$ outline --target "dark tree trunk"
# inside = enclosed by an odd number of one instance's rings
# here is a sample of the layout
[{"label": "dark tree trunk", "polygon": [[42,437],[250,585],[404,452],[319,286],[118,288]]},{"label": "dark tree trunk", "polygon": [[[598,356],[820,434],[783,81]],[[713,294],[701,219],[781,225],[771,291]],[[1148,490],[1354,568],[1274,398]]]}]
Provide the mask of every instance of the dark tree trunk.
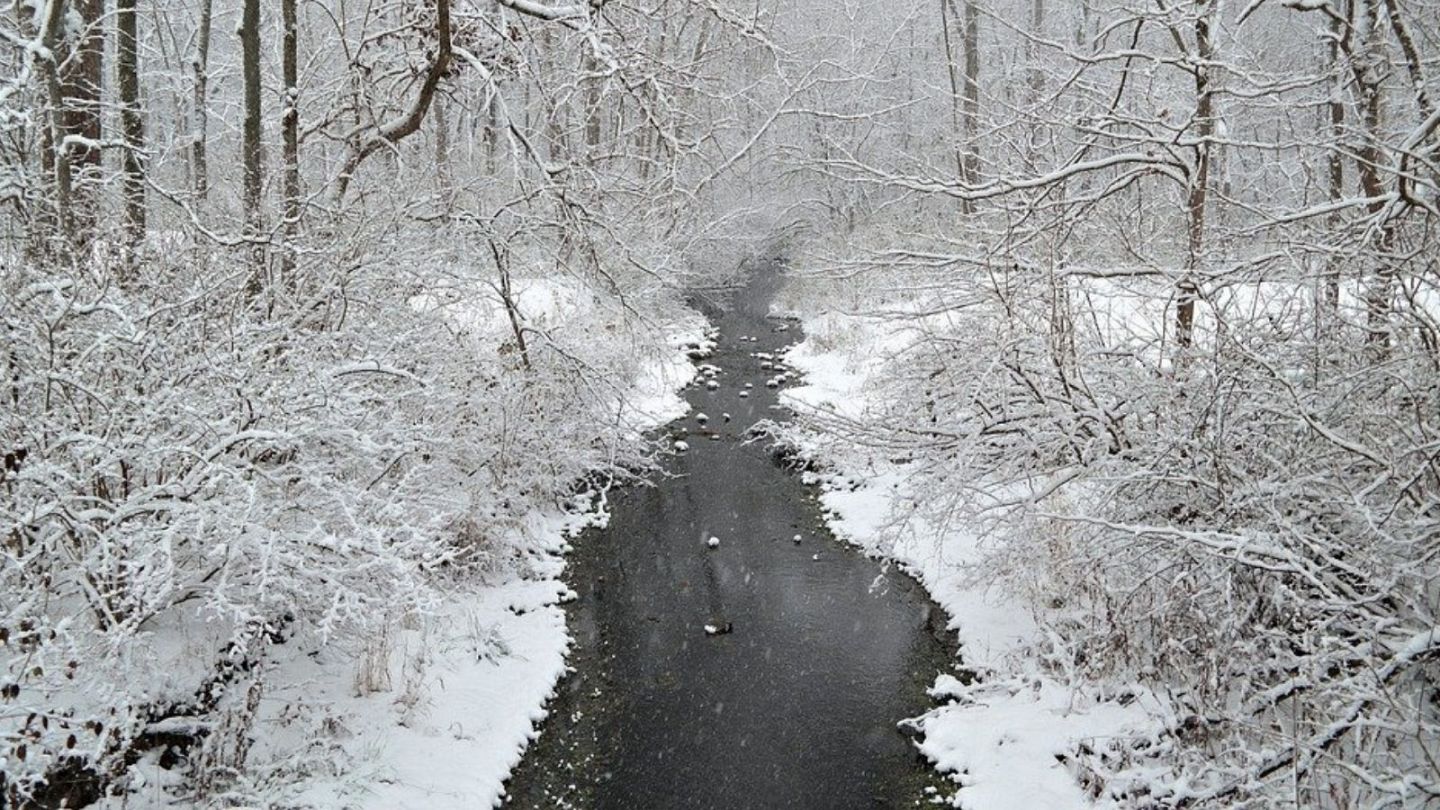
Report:
[{"label": "dark tree trunk", "polygon": [[249,285],[251,294],[258,294],[263,286],[263,271],[264,251],[259,242],[263,227],[261,204],[263,180],[262,154],[261,85],[260,56],[260,21],[259,0],[243,0],[240,34],[242,53],[243,100],[242,147],[244,227],[247,238],[254,240],[252,250],[252,273]]},{"label": "dark tree trunk", "polygon": [[117,70],[117,83],[120,97],[122,130],[125,143],[122,158],[124,201],[124,220],[130,268],[126,275],[133,273],[137,255],[144,243],[146,232],[146,180],[142,158],[145,145],[144,118],[140,98],[136,0],[116,0],[117,46],[116,54]]},{"label": "dark tree trunk", "polygon": [[1213,0],[1198,0],[1195,24],[1197,63],[1195,67],[1196,111],[1195,115],[1196,155],[1187,196],[1187,253],[1185,273],[1178,285],[1176,324],[1176,340],[1179,348],[1186,349],[1192,345],[1195,307],[1199,289],[1198,273],[1201,268],[1204,248],[1211,158],[1213,147],[1210,141],[1215,131],[1214,88],[1209,66],[1215,55],[1211,29],[1214,11]]},{"label": "dark tree trunk", "polygon": [[71,207],[73,247],[82,252],[93,238],[98,215],[98,191],[102,181],[102,155],[99,144],[103,136],[101,110],[105,41],[103,23],[105,0],[74,0],[70,7],[75,11],[83,27],[77,40],[69,43],[69,52],[62,58],[60,74],[62,101],[63,136],[78,139],[67,144],[63,141],[56,145],[67,153],[71,176]]},{"label": "dark tree trunk", "polygon": [[301,180],[299,159],[298,112],[298,37],[297,0],[282,0],[282,78],[285,96],[282,117],[282,130],[284,177],[283,202],[285,245],[281,255],[281,271],[284,283],[291,285],[296,265],[296,242],[301,214]]}]

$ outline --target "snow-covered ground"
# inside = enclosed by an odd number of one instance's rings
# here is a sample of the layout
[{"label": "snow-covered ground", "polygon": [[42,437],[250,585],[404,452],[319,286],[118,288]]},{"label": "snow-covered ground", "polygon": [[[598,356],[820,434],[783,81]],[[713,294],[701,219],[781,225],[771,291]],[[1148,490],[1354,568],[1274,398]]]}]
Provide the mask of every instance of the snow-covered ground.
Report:
[{"label": "snow-covered ground", "polygon": [[[1146,734],[1166,712],[1164,705],[1144,688],[1088,688],[1062,683],[1043,671],[1029,650],[1042,632],[1023,600],[990,586],[986,573],[987,547],[979,534],[959,526],[937,526],[908,507],[914,503],[905,465],[892,463],[883,452],[805,430],[797,437],[800,453],[816,463],[820,471],[806,474],[821,490],[820,498],[833,532],[844,540],[896,561],[919,580],[950,616],[949,628],[957,633],[964,668],[979,678],[967,686],[951,674],[940,674],[930,692],[945,704],[913,721],[923,735],[919,750],[959,785],[950,802],[968,810],[1063,810],[1094,805],[1079,776],[1065,765],[1082,745],[1098,750],[1106,739]],[[873,399],[872,382],[910,338],[890,322],[832,311],[786,311],[802,320],[807,339],[790,349],[784,360],[804,375],[803,383],[782,393],[782,402],[799,412],[862,422]]]},{"label": "snow-covered ground", "polygon": [[[260,718],[264,748],[251,754],[258,778],[277,781],[266,793],[298,806],[435,810],[498,806],[506,777],[518,761],[544,715],[542,708],[562,674],[569,641],[562,604],[574,596],[560,579],[567,539],[603,517],[603,511],[581,508],[571,513],[532,514],[502,544],[519,560],[491,582],[458,584],[439,610],[356,655],[348,651],[326,648],[309,655],[298,649],[280,664]],[[306,757],[333,763],[312,778],[287,786],[278,778]],[[314,728],[317,713],[330,738],[308,741],[295,736]],[[311,722],[290,723],[304,713]]]}]

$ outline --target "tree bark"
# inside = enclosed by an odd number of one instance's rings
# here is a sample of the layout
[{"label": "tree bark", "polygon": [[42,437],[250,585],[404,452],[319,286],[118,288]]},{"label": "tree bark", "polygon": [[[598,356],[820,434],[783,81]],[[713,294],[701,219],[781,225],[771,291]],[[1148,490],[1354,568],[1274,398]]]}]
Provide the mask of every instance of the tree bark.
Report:
[{"label": "tree bark", "polygon": [[1178,285],[1176,320],[1176,344],[1182,351],[1192,345],[1195,306],[1199,288],[1198,279],[1204,248],[1210,167],[1213,148],[1211,141],[1215,131],[1214,88],[1209,66],[1215,55],[1211,28],[1214,12],[1214,0],[1196,0],[1197,13],[1195,21],[1196,47],[1195,84],[1197,105],[1195,114],[1196,156],[1187,193],[1187,252],[1185,272]]},{"label": "tree bark", "polygon": [[75,233],[73,210],[73,177],[69,151],[62,146],[66,130],[65,109],[66,97],[58,66],[65,55],[62,49],[61,39],[65,5],[60,2],[52,2],[40,39],[51,56],[42,63],[50,106],[43,148],[43,158],[54,179],[54,211],[58,234],[67,248],[72,245]]},{"label": "tree bark", "polygon": [[132,275],[146,235],[146,181],[142,157],[145,146],[144,119],[140,98],[137,17],[136,0],[116,0],[117,47],[116,51],[117,81],[121,106],[121,121],[124,146],[122,161],[124,204],[124,219],[127,247],[127,277]]},{"label": "tree bark", "polygon": [[979,182],[978,132],[980,108],[979,88],[980,70],[979,44],[979,8],[977,0],[963,0],[963,21],[964,73],[962,115],[964,126],[964,148],[962,176],[966,183],[972,185]]},{"label": "tree bark", "polygon": [[[93,237],[98,215],[98,189],[102,181],[102,153],[99,145],[103,135],[101,111],[101,92],[103,84],[105,37],[102,23],[105,11],[105,0],[73,0],[72,8],[76,13],[82,26],[77,40],[70,43],[67,57],[60,57],[61,109],[63,121],[62,138],[56,147],[67,154],[71,177],[71,238],[77,251],[83,251]],[[64,36],[63,23],[59,35]]]},{"label": "tree bark", "polygon": [[[1343,35],[1340,20],[1331,18],[1329,56],[1334,75],[1328,107],[1330,133],[1333,143],[1328,156],[1328,195],[1331,202],[1338,202],[1344,196],[1344,151],[1342,147],[1345,123],[1344,82],[1342,77],[1340,40]],[[1340,285],[1340,262],[1338,257],[1330,257],[1327,262],[1324,284],[1324,307],[1329,321],[1333,323],[1338,312]],[[1340,227],[1340,215],[1337,211],[1328,218],[1332,231]],[[1337,0],[1342,9],[1348,6],[1349,0]],[[1342,11],[1348,18],[1350,13]]]},{"label": "tree bark", "polygon": [[455,188],[451,160],[450,137],[448,119],[443,97],[435,106],[436,142],[436,168],[439,187],[448,209],[451,203]]},{"label": "tree bark", "polygon": [[240,36],[242,51],[243,100],[242,151],[243,175],[243,202],[246,237],[255,241],[252,250],[252,272],[249,291],[255,295],[261,290],[264,255],[263,247],[259,243],[263,225],[263,215],[261,209],[263,180],[262,147],[260,44],[260,23],[259,0],[243,0]]},{"label": "tree bark", "polygon": [[[951,117],[955,140],[955,159],[957,176],[962,182],[966,182],[966,169],[962,139],[964,130],[961,117],[961,93],[959,71],[955,56],[951,33],[950,10],[952,0],[940,0],[940,5],[943,40],[946,53],[947,72],[951,96]],[[968,208],[968,201],[962,201],[962,205]]]},{"label": "tree bark", "polygon": [[213,0],[200,0],[200,18],[197,33],[197,51],[193,67],[194,76],[193,121],[193,141],[191,150],[194,194],[200,200],[205,199],[208,193],[207,143],[208,109],[208,67],[212,19]]},{"label": "tree bark", "polygon": [[284,175],[283,182],[283,208],[285,244],[281,254],[282,283],[292,284],[296,264],[296,249],[295,242],[299,229],[302,190],[299,159],[298,112],[298,37],[297,0],[282,0],[282,79],[284,87],[284,108],[281,119]]},{"label": "tree bark", "polygon": [[[1360,100],[1363,143],[1356,151],[1358,175],[1363,193],[1370,199],[1367,210],[1373,217],[1383,216],[1385,185],[1379,173],[1383,156],[1381,146],[1383,121],[1381,77],[1378,71],[1381,56],[1380,31],[1381,14],[1379,0],[1365,0],[1364,9],[1367,24],[1360,54],[1350,54]],[[1388,255],[1393,244],[1393,231],[1387,223],[1377,222],[1375,271],[1366,291],[1367,326],[1369,330],[1367,342],[1383,355],[1388,347],[1390,333],[1389,324],[1390,300],[1393,293],[1393,274]]]},{"label": "tree bark", "polygon": [[[1041,64],[1041,55],[1035,41],[1044,35],[1045,5],[1044,0],[1032,0],[1030,11],[1030,28],[1025,46],[1026,60],[1029,66],[1027,104],[1031,115],[1035,115],[1041,102],[1045,81],[1045,73]],[[1037,171],[1037,158],[1041,127],[1033,121],[1029,127],[1025,156],[1027,172],[1033,174]]]},{"label": "tree bark", "polygon": [[584,104],[585,124],[584,133],[586,156],[592,163],[597,159],[602,133],[601,93],[603,80],[595,75],[598,71],[598,64],[588,52],[582,59],[584,94]]}]

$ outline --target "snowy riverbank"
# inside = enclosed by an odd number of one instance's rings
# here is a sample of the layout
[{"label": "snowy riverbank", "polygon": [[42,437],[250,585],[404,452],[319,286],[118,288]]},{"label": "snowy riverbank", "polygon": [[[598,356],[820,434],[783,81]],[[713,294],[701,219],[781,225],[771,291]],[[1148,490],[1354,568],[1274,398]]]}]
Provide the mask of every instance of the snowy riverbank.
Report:
[{"label": "snowy riverbank", "polygon": [[[604,494],[590,491],[559,499],[545,493],[563,489],[563,482],[543,480],[534,493],[479,489],[468,496],[478,521],[455,531],[474,533],[485,562],[452,575],[438,574],[423,611],[395,605],[394,613],[371,621],[380,632],[363,638],[301,635],[273,645],[264,663],[263,687],[228,701],[238,719],[197,720],[212,737],[228,736],[227,723],[243,723],[249,738],[242,749],[225,753],[244,768],[227,776],[224,794],[242,803],[266,806],[438,810],[499,806],[507,778],[545,718],[544,706],[565,670],[570,640],[562,605],[575,596],[561,579],[571,538],[589,526],[604,525],[608,517]],[[684,415],[689,407],[677,393],[697,374],[693,358],[709,351],[708,323],[697,312],[685,308],[669,310],[666,322],[651,322],[655,335],[632,335],[628,361],[614,366],[628,370],[629,380],[610,379],[592,392],[601,402],[589,414],[605,420],[594,432],[605,443],[635,444],[625,457],[641,458],[645,431]],[[585,291],[549,281],[529,284],[517,296],[531,326],[551,341],[579,344],[601,357],[621,352],[616,335],[613,316],[597,310]],[[154,633],[156,678],[143,693],[185,695],[204,674],[191,666],[217,643],[200,615],[178,616]],[[197,790],[189,774],[213,772],[223,761],[176,769],[155,751],[130,769],[124,794],[102,802],[102,807],[161,807]],[[427,298],[418,302],[420,310],[443,312],[475,347],[501,346],[511,335],[498,302],[481,300],[447,307]],[[553,422],[581,415],[550,414]]]},{"label": "snowy riverbank", "polygon": [[[806,475],[817,486],[830,526],[838,537],[896,562],[921,581],[947,613],[960,645],[964,671],[978,676],[969,686],[950,673],[939,675],[930,693],[944,704],[912,722],[921,733],[920,751],[958,784],[950,803],[971,810],[1087,807],[1096,802],[1079,768],[1071,767],[1079,752],[1098,753],[1109,740],[1151,735],[1167,711],[1161,701],[1142,687],[1086,684],[1060,679],[1041,664],[1034,652],[1043,632],[1024,598],[995,586],[987,571],[991,550],[975,527],[938,521],[917,511],[906,459],[882,447],[861,445],[818,430],[801,429],[784,435],[817,470]],[[803,374],[803,384],[786,390],[781,400],[799,413],[826,422],[863,426],[876,399],[879,375],[911,341],[922,320],[886,321],[829,310],[797,308],[785,312],[800,318],[807,338],[788,352],[785,361]]]}]

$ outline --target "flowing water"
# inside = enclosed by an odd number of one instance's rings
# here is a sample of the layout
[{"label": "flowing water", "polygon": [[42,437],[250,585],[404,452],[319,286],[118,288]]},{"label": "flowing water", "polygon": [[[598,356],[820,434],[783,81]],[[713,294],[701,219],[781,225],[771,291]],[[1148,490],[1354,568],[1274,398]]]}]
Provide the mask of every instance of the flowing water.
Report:
[{"label": "flowing water", "polygon": [[[698,384],[686,392],[693,415],[671,427],[672,434],[688,428],[689,450],[672,458],[654,486],[629,487],[613,495],[609,526],[578,538],[567,578],[581,597],[569,607],[573,673],[561,684],[542,732],[511,780],[509,807],[679,810],[683,808],[871,808],[922,805],[935,778],[896,723],[930,708],[923,689],[953,661],[940,611],[912,579],[836,541],[826,530],[813,492],[776,462],[765,442],[745,442],[747,431],[757,420],[785,418],[756,353],[778,353],[800,337],[793,325],[768,317],[769,304],[780,282],[778,266],[759,266],[714,321],[720,330],[717,353],[706,361],[720,367],[717,391]],[[696,423],[695,412],[709,415],[708,431]]]}]

